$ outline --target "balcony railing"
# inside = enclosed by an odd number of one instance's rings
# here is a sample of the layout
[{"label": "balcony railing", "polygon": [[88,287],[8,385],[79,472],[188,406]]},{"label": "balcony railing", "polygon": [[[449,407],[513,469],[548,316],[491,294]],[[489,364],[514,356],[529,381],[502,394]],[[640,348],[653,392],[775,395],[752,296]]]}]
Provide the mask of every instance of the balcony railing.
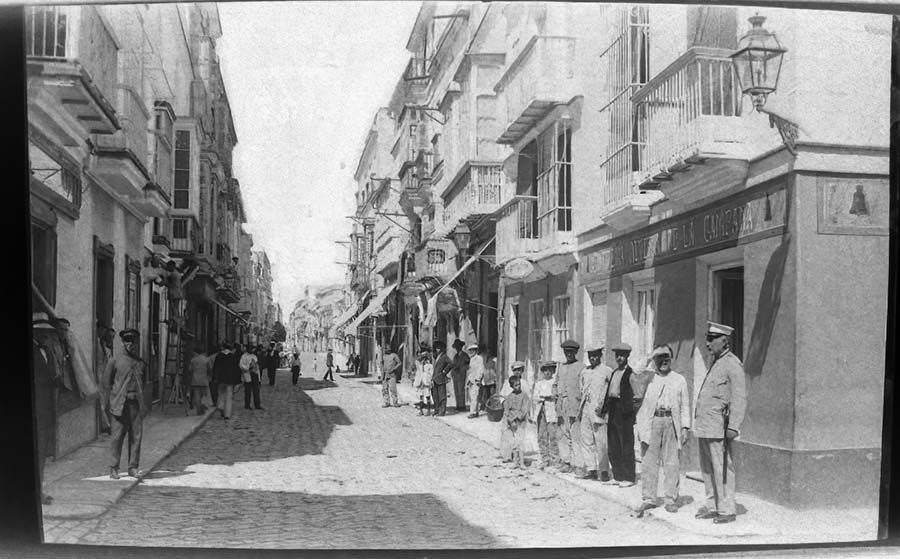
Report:
[{"label": "balcony railing", "polygon": [[575,52],[575,39],[571,37],[551,36],[534,36],[500,79],[495,87],[495,91],[505,96],[506,112],[506,129],[497,142],[502,143],[513,143],[531,127],[545,116],[556,104],[567,103],[577,94],[574,66]]},{"label": "balcony railing", "polygon": [[723,49],[692,47],[633,95],[637,134],[637,164],[638,178],[643,181],[670,170],[694,156],[704,153],[722,156],[733,152],[740,142],[739,123],[742,96],[735,79],[728,51]]},{"label": "balcony railing", "polygon": [[501,213],[496,225],[496,262],[501,263],[538,251],[538,245],[537,196],[516,196],[516,200],[504,208]]},{"label": "balcony railing", "polygon": [[443,214],[444,222],[452,226],[470,217],[491,214],[498,209],[503,201],[503,197],[506,181],[501,164],[477,162],[470,162],[467,166],[457,183],[463,185],[459,188],[451,187]]},{"label": "balcony railing", "polygon": [[119,101],[118,105],[120,125],[124,134],[124,146],[150,171],[148,157],[148,143],[151,133],[149,129],[150,114],[143,100],[137,91],[130,86],[120,84],[118,87]]}]

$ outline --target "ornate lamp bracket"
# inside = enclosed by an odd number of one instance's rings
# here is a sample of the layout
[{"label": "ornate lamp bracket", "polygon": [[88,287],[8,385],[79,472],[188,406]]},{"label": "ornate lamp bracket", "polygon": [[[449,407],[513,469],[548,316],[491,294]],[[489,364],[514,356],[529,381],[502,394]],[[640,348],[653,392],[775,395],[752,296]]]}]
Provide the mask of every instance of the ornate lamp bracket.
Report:
[{"label": "ornate lamp bracket", "polygon": [[792,155],[796,155],[796,144],[799,134],[799,125],[766,109],[759,108],[758,111],[768,115],[769,119],[770,128],[777,128],[784,144]]}]

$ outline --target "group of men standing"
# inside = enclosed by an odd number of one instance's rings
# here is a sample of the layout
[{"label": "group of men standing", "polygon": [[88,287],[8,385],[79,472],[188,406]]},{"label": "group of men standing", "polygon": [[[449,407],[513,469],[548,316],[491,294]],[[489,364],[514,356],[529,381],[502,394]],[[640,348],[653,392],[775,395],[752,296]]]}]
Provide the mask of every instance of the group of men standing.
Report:
[{"label": "group of men standing", "polygon": [[[654,375],[647,384],[639,381],[628,363],[633,348],[622,342],[611,347],[617,368],[612,369],[602,363],[604,345],[587,350],[589,363],[586,367],[576,358],[581,345],[572,339],[562,342],[565,363],[546,361],[540,364],[541,375],[552,388],[545,389],[536,381],[533,397],[536,405],[532,420],[537,423],[543,464],[582,479],[594,479],[605,484],[629,487],[637,482],[634,437],[637,432],[642,454],[642,503],[639,513],[661,505],[658,493],[659,471],[663,469],[665,510],[677,512],[681,456],[690,434],[698,441],[700,464],[705,486],[706,499],[694,517],[711,520],[718,524],[734,521],[736,512],[734,498],[735,477],[732,442],[737,436],[747,408],[743,364],[730,350],[731,327],[709,321],[705,344],[712,360],[707,372],[696,388],[693,411],[685,378],[670,368],[675,352],[666,344],[655,347],[646,364]],[[513,366],[513,375],[522,375],[525,364],[517,361]]]}]

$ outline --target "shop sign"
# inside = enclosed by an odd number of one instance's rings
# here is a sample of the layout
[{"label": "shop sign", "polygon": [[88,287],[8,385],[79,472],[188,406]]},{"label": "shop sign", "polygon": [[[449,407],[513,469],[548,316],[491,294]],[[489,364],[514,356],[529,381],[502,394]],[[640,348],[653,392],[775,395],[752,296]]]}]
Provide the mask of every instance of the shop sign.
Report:
[{"label": "shop sign", "polygon": [[534,268],[532,263],[528,260],[524,258],[516,258],[506,263],[504,267],[504,275],[509,278],[515,280],[523,279],[529,275],[530,275]]},{"label": "shop sign", "polygon": [[[687,216],[665,221],[636,234],[614,241],[611,245],[585,256],[585,274],[588,278],[614,276],[676,260],[697,254],[720,249],[727,245],[743,244],[782,232],[785,225],[786,191],[781,189],[761,194],[749,200],[733,201],[729,204],[695,212]],[[603,266],[608,266],[608,272],[604,274]]]}]

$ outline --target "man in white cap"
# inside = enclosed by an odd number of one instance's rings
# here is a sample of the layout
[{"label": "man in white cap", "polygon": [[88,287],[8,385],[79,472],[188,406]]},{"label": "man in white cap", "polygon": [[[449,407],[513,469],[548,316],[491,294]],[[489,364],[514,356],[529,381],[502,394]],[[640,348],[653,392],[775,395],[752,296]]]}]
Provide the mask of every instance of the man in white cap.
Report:
[{"label": "man in white cap", "polygon": [[486,349],[475,342],[467,347],[470,357],[466,379],[466,388],[469,401],[470,411],[468,418],[477,418],[478,414],[479,398],[478,398],[485,369],[483,355]]},{"label": "man in white cap", "polygon": [[658,492],[659,468],[664,470],[665,508],[666,512],[677,512],[678,491],[679,487],[681,450],[686,440],[690,422],[689,394],[686,379],[671,369],[673,351],[666,343],[656,348],[649,356],[656,373],[647,387],[642,405],[637,414],[636,421],[638,437],[646,451],[643,458],[641,479],[643,503],[639,509],[640,513],[659,505]]},{"label": "man in white cap", "polygon": [[744,369],[740,359],[729,350],[733,327],[709,321],[706,338],[706,348],[711,353],[713,360],[698,390],[695,402],[693,433],[698,440],[701,471],[704,479],[706,500],[694,517],[702,519],[711,519],[718,524],[733,522],[737,516],[734,497],[735,475],[732,451],[732,442],[738,435],[746,410],[746,398]]},{"label": "man in white cap", "polygon": [[604,346],[600,345],[587,351],[589,363],[581,372],[580,381],[582,396],[580,419],[580,431],[581,451],[587,470],[583,477],[603,481],[609,481],[609,469],[607,439],[607,416],[596,413],[603,407],[612,374],[612,370],[602,362]]},{"label": "man in white cap", "polygon": [[558,417],[558,436],[560,460],[564,463],[559,470],[564,473],[574,472],[577,477],[585,477],[586,473],[583,467],[583,461],[581,456],[580,427],[579,415],[581,408],[581,396],[580,375],[584,365],[576,359],[580,344],[573,340],[566,340],[561,344],[566,360],[557,367],[556,380],[554,387],[554,394],[556,398],[556,410]]}]

